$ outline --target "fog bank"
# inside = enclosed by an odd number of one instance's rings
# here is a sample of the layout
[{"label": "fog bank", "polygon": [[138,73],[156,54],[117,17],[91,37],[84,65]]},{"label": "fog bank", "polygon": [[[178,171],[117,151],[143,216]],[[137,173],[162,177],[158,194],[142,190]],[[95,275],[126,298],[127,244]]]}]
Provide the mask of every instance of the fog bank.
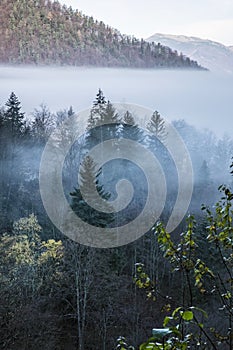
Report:
[{"label": "fog bank", "polygon": [[123,102],[139,104],[154,110],[158,110],[163,117],[169,120],[184,119],[189,123],[199,128],[208,128],[221,137],[225,132],[231,136],[233,128],[233,76],[225,74],[217,74],[210,72],[162,70],[109,69],[105,68],[45,67],[12,67],[0,66],[0,105],[4,104],[13,90],[19,98],[24,111],[30,113],[43,102],[53,111],[67,108],[72,105],[76,112],[91,106],[95,95],[99,87],[103,90],[105,95],[113,102]]}]

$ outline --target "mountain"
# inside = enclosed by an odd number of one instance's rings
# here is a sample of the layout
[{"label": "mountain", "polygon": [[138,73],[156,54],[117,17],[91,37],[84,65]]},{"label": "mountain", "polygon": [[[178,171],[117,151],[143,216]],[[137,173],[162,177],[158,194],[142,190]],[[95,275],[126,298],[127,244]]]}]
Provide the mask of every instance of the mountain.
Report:
[{"label": "mountain", "polygon": [[170,49],[159,44],[148,43],[144,39],[139,40],[133,37],[123,35],[117,30],[106,25],[101,21],[97,21],[90,17],[83,15],[80,11],[61,5],[58,1],[44,0],[0,0],[0,63],[9,64],[44,64],[73,65],[111,66],[153,68],[163,68],[172,67],[201,69],[198,64]]},{"label": "mountain", "polygon": [[233,46],[228,46],[228,47],[232,52],[233,50]]},{"label": "mountain", "polygon": [[160,43],[163,45],[167,45],[173,49],[186,55],[192,59],[198,61],[202,66],[206,67],[212,71],[222,71],[229,72],[233,73],[233,47],[228,47],[216,42],[210,40],[206,40],[194,37],[191,37],[180,35],[155,34],[147,39],[150,42]]}]

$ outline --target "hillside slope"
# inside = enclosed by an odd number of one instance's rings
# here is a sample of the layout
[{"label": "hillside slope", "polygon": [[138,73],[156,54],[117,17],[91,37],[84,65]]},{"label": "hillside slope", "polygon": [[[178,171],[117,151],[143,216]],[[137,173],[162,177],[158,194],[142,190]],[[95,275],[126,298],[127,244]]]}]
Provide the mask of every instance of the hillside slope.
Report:
[{"label": "hillside slope", "polygon": [[134,67],[151,68],[169,67],[190,68],[199,68],[197,63],[174,52],[170,49],[160,45],[150,44],[142,40],[120,34],[120,32],[90,17],[84,15],[79,11],[61,5],[58,1],[42,0],[0,0],[0,63],[9,64],[38,64],[81,65]]},{"label": "hillside slope", "polygon": [[190,37],[181,35],[155,34],[147,39],[150,42],[160,43],[163,45],[167,45],[173,49],[186,55],[192,59],[197,61],[203,66],[213,71],[221,71],[233,73],[233,50],[228,47],[216,42],[210,40],[206,40],[194,37]]}]

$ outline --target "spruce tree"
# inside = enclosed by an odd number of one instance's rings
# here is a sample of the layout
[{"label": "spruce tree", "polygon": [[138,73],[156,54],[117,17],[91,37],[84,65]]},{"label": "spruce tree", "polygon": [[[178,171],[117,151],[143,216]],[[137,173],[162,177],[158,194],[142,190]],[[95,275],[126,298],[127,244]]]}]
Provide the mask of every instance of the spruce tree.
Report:
[{"label": "spruce tree", "polygon": [[194,195],[196,196],[196,200],[200,206],[205,203],[207,205],[211,205],[215,199],[214,200],[215,194],[215,189],[213,185],[213,180],[212,182],[210,170],[208,164],[206,160],[204,160],[201,166],[197,175],[197,179],[194,188]]},{"label": "spruce tree", "polygon": [[113,106],[110,101],[106,101],[106,100],[101,89],[100,88],[93,103],[92,109],[91,110],[89,120],[88,118],[87,129],[88,129],[105,124],[119,123],[120,119],[118,114]]},{"label": "spruce tree", "polygon": [[25,124],[24,117],[24,113],[21,112],[21,104],[18,98],[15,94],[16,93],[12,92],[7,102],[6,103],[6,107],[7,107],[4,114],[4,124],[7,130],[8,135],[10,135],[13,137],[17,137],[21,135],[24,129]]},{"label": "spruce tree", "polygon": [[106,104],[106,100],[102,90],[99,87],[98,94],[97,92],[96,98],[93,103],[94,108],[95,107],[99,107],[98,106]]},{"label": "spruce tree", "polygon": [[87,128],[88,130],[96,126],[99,119],[101,119],[101,115],[107,103],[107,102],[103,94],[103,91],[99,88],[96,98],[93,102],[93,104],[88,121],[87,126]]},{"label": "spruce tree", "polygon": [[[114,213],[107,213],[96,210],[86,203],[84,197],[83,199],[82,193],[85,193],[85,199],[92,201],[94,197],[94,190],[96,189],[99,195],[103,200],[108,201],[110,197],[110,193],[105,191],[103,185],[100,184],[99,179],[101,173],[101,169],[97,170],[96,165],[92,158],[90,156],[86,156],[83,161],[81,165],[80,172],[80,182],[77,188],[75,188],[73,192],[70,193],[71,199],[71,207],[76,214],[84,221],[94,226],[101,227],[106,227],[113,222],[114,218]],[[106,201],[104,206],[112,207]]]},{"label": "spruce tree", "polygon": [[122,124],[122,129],[121,134],[123,138],[128,138],[130,139],[138,142],[143,141],[144,137],[143,132],[135,122],[135,121],[132,115],[129,111],[126,111],[123,117]]},{"label": "spruce tree", "polygon": [[129,111],[126,111],[123,117],[123,122],[124,124],[135,125],[135,121],[132,115]]},{"label": "spruce tree", "polygon": [[165,122],[164,120],[158,112],[159,111],[156,111],[152,114],[151,119],[147,126],[147,129],[152,133],[162,142],[163,142],[166,140],[167,134],[165,128]]},{"label": "spruce tree", "polygon": [[4,145],[4,110],[2,109],[0,109],[0,159],[2,158],[1,155],[2,156]]},{"label": "spruce tree", "polygon": [[96,126],[98,126],[100,124],[118,124],[120,121],[119,115],[118,114],[113,106],[109,100],[101,112],[101,116],[100,114],[101,119],[98,121],[97,122]]},{"label": "spruce tree", "polygon": [[199,177],[198,182],[203,185],[204,184],[209,184],[210,180],[210,172],[208,164],[206,160],[205,159],[202,163],[201,168],[200,166]]},{"label": "spruce tree", "polygon": [[117,133],[119,126],[120,122],[120,118],[118,114],[113,106],[110,101],[106,101],[106,100],[101,89],[99,91],[93,104],[87,124],[88,135],[86,140],[88,149],[94,145],[103,142],[104,140],[117,137]]}]

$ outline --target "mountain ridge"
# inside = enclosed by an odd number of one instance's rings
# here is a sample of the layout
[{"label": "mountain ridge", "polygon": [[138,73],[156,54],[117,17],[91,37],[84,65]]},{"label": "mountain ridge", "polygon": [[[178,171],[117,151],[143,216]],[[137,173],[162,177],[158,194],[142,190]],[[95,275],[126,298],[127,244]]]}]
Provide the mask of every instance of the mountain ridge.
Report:
[{"label": "mountain ridge", "polygon": [[150,42],[159,42],[163,45],[167,45],[173,49],[186,55],[193,59],[198,61],[202,66],[204,66],[212,71],[216,71],[218,72],[223,71],[229,73],[233,73],[233,46],[228,47],[218,42],[207,39],[203,39],[196,37],[192,36],[165,34],[157,33],[146,39]]},{"label": "mountain ridge", "polygon": [[183,68],[202,69],[197,63],[182,55],[179,55],[167,47],[146,42],[144,39],[139,40],[134,37],[121,34],[118,30],[112,28],[106,25],[101,21],[100,22],[91,17],[83,15],[81,11],[73,9],[61,4],[57,1],[45,0],[1,0],[0,5],[0,63],[5,64],[24,64],[61,65],[115,67],[156,68]]}]

